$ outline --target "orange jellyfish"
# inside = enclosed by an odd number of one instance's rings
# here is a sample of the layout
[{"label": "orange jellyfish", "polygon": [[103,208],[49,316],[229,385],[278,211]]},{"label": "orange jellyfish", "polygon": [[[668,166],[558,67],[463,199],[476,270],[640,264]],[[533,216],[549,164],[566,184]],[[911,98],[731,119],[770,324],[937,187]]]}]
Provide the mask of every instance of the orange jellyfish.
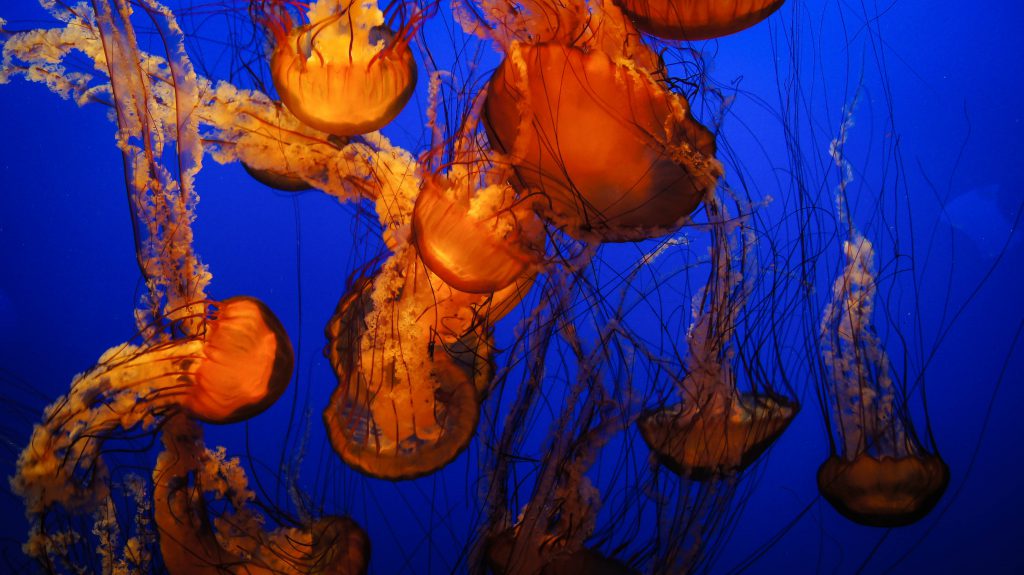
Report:
[{"label": "orange jellyfish", "polygon": [[[659,461],[683,477],[700,480],[735,474],[751,465],[786,429],[800,409],[796,402],[770,390],[765,393],[738,391],[732,361],[735,354],[733,339],[738,317],[746,302],[751,285],[743,279],[744,271],[733,269],[732,243],[725,227],[729,221],[717,196],[708,199],[708,211],[712,221],[712,264],[711,277],[705,289],[695,297],[693,305],[695,320],[687,334],[688,353],[685,376],[679,384],[683,402],[647,413],[637,421],[642,436]],[[748,261],[752,241],[744,236],[742,261]],[[748,370],[748,378],[756,379],[755,370]]]},{"label": "orange jellyfish", "polygon": [[840,513],[853,521],[869,526],[894,527],[911,524],[926,516],[939,501],[949,482],[949,469],[937,452],[930,454],[917,436],[906,412],[905,395],[892,379],[888,357],[871,325],[876,289],[873,244],[855,231],[850,240],[843,243],[847,265],[833,285],[833,301],[826,307],[821,329],[822,354],[829,382],[826,392],[831,404],[832,423],[829,427],[838,435],[838,441],[830,436],[830,455],[817,471],[819,493]]},{"label": "orange jellyfish", "polygon": [[323,416],[332,445],[346,463],[369,476],[391,479],[408,479],[435,471],[454,459],[468,444],[476,428],[481,400],[486,395],[493,371],[491,333],[493,323],[516,305],[530,282],[516,282],[497,293],[488,295],[469,294],[453,290],[428,272],[413,249],[408,246],[388,260],[373,280],[361,280],[343,297],[327,329],[328,345],[325,351],[340,381]]},{"label": "orange jellyfish", "polygon": [[50,406],[19,458],[17,474],[12,481],[13,490],[24,497],[29,514],[40,514],[56,502],[69,509],[89,509],[106,496],[105,469],[100,456],[104,437],[117,429],[151,428],[165,416],[181,413],[210,423],[230,423],[253,417],[273,404],[289,384],[293,365],[292,347],[279,321],[266,306],[252,297],[235,297],[210,306],[204,331],[190,338],[140,347],[124,344],[108,350],[94,369],[75,378],[70,393]]},{"label": "orange jellyfish", "polygon": [[[366,573],[370,552],[369,538],[359,526],[347,517],[325,516],[299,528],[281,527],[267,534],[262,527],[263,518],[248,509],[246,503],[253,495],[248,486],[245,473],[236,460],[225,460],[222,454],[205,449],[199,427],[180,416],[171,419],[165,427],[163,435],[164,450],[159,457],[153,473],[154,491],[154,513],[164,565],[172,575],[196,575],[229,573],[250,574],[285,574],[358,575]],[[207,511],[206,498],[208,494],[229,504],[230,512],[211,521]]]},{"label": "orange jellyfish", "polygon": [[613,0],[633,21],[639,30],[664,39],[694,41],[715,38],[741,31],[762,21],[772,14],[783,4],[784,0]]},{"label": "orange jellyfish", "polygon": [[274,35],[275,48],[271,57],[271,71],[275,87],[284,105],[305,124],[322,131],[339,136],[358,135],[378,130],[390,122],[403,108],[411,96],[416,83],[417,67],[408,43],[412,33],[409,26],[397,34],[391,34],[385,26],[385,17],[375,3],[350,0],[317,0],[310,5],[306,16],[310,24],[295,27],[292,17],[280,2],[257,2],[255,10]]},{"label": "orange jellyfish", "polygon": [[691,117],[686,98],[667,89],[642,67],[624,65],[602,50],[555,44],[532,45],[515,43],[490,81],[484,109],[484,124],[493,147],[508,156],[521,188],[543,192],[537,206],[542,214],[576,238],[594,237],[604,241],[630,241],[654,237],[675,230],[714,187],[722,168],[715,159],[714,136]]},{"label": "orange jellyfish", "polygon": [[544,243],[543,226],[528,204],[519,201],[513,189],[506,185],[491,185],[474,192],[468,182],[458,177],[426,177],[416,201],[413,218],[413,232],[418,251],[425,265],[448,285],[460,291],[474,293],[492,293],[503,289],[520,279],[531,276],[543,257]]}]

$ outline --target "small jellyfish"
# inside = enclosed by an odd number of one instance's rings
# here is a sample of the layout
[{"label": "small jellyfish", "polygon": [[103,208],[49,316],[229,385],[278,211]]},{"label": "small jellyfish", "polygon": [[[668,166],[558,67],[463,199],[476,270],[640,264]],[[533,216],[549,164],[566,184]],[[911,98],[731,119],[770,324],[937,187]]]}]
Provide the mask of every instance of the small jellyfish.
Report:
[{"label": "small jellyfish", "polygon": [[667,89],[641,66],[626,66],[599,49],[588,50],[555,44],[532,45],[515,43],[490,81],[483,112],[485,128],[493,148],[505,154],[514,167],[519,188],[540,191],[537,208],[546,217],[576,238],[595,238],[601,241],[633,241],[657,236],[676,229],[714,187],[722,168],[716,160],[714,135],[692,118],[686,98]]},{"label": "small jellyfish", "polygon": [[785,0],[613,0],[630,17],[639,30],[664,39],[696,41],[720,37],[744,30],[764,20],[778,9]]},{"label": "small jellyfish", "polygon": [[872,243],[855,230],[849,241],[843,242],[847,265],[834,283],[832,300],[825,310],[821,328],[821,346],[829,383],[825,391],[831,405],[833,429],[839,440],[830,437],[830,455],[817,471],[819,493],[842,515],[860,524],[882,527],[895,527],[911,524],[926,516],[939,501],[949,482],[949,469],[937,453],[929,453],[915,432],[904,404],[905,392],[891,376],[889,358],[870,323],[877,288],[874,269],[874,249]]},{"label": "small jellyfish", "polygon": [[544,230],[539,220],[526,203],[518,201],[511,186],[492,185],[475,192],[447,178],[431,178],[427,177],[416,201],[413,219],[414,236],[419,253],[427,267],[452,288],[469,293],[490,293],[498,291],[535,272],[536,266],[543,256]]},{"label": "small jellyfish", "polygon": [[408,41],[411,33],[408,29],[393,35],[384,26],[384,16],[375,3],[346,0],[317,0],[308,8],[308,25],[295,26],[287,11],[273,2],[262,18],[274,35],[276,46],[271,57],[271,73],[279,96],[287,108],[304,123],[321,131],[340,136],[351,136],[375,131],[389,123],[402,109],[411,97],[417,78],[417,68]]}]

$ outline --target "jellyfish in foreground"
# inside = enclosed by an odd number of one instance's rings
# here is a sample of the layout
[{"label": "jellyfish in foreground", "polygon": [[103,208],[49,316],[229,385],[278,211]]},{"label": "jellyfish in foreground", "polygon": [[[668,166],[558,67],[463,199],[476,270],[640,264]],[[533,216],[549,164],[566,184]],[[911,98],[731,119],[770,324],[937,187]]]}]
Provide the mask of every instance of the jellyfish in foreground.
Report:
[{"label": "jellyfish in foreground", "polygon": [[666,39],[695,41],[716,38],[744,30],[764,20],[781,7],[785,0],[614,0],[641,31]]},{"label": "jellyfish in foreground", "polygon": [[476,430],[480,403],[487,393],[493,372],[492,323],[515,307],[529,287],[530,280],[516,282],[493,294],[468,294],[449,287],[426,269],[412,245],[406,245],[391,257],[372,279],[359,280],[341,300],[327,330],[328,345],[326,351],[340,383],[323,415],[332,445],[346,463],[369,476],[404,480],[435,471],[454,459],[468,444]]},{"label": "jellyfish in foreground", "polygon": [[[35,427],[29,443],[19,458],[17,472],[10,482],[13,490],[24,499],[29,517],[37,521],[56,503],[71,511],[89,511],[109,495],[107,470],[101,456],[104,440],[116,430],[153,429],[164,419],[179,413],[213,423],[230,423],[255,416],[271,405],[283,392],[291,379],[293,360],[290,342],[276,317],[258,299],[238,297],[211,306],[204,333],[189,338],[142,346],[123,344],[107,350],[96,367],[73,380],[70,393],[47,408],[43,421]],[[40,523],[35,523],[33,537],[42,536]]]},{"label": "jellyfish in foreground", "polygon": [[575,238],[603,241],[633,241],[663,235],[678,228],[714,187],[722,169],[715,157],[714,136],[691,116],[686,98],[664,85],[652,52],[637,41],[637,34],[614,6],[590,3],[593,17],[582,20],[576,28],[558,29],[555,40],[544,44],[514,40],[505,47],[505,58],[490,80],[484,110],[484,122],[492,147],[505,155],[515,170],[517,185],[524,191],[540,192],[536,204],[540,213]]},{"label": "jellyfish in foreground", "polygon": [[375,131],[387,124],[401,111],[411,96],[416,84],[417,70],[409,44],[415,24],[393,35],[385,27],[385,15],[377,7],[376,3],[353,0],[317,0],[311,4],[306,15],[309,24],[296,26],[289,11],[291,3],[278,0],[261,0],[254,3],[254,11],[273,34],[275,45],[270,64],[275,87],[285,106],[304,123],[319,130],[338,136],[350,136]]},{"label": "jellyfish in foreground", "polygon": [[[214,452],[205,447],[198,426],[184,417],[174,415],[163,430],[163,449],[153,470],[154,493],[154,514],[164,564],[172,575],[235,573],[246,574],[280,574],[357,575],[366,573],[370,552],[370,544],[366,533],[348,517],[325,516],[299,528],[281,527],[269,533],[264,530],[262,517],[252,511],[248,504],[255,496],[248,486],[245,472],[236,459],[226,460],[223,450]],[[214,500],[226,500],[231,510],[212,521],[208,515],[206,498],[211,493]]]},{"label": "jellyfish in foreground", "polygon": [[[711,276],[706,287],[693,300],[694,321],[687,334],[686,374],[678,385],[683,402],[653,411],[640,418],[638,426],[645,441],[660,461],[670,469],[687,478],[702,479],[737,473],[752,464],[786,429],[799,410],[797,402],[769,389],[765,392],[740,392],[737,388],[733,363],[735,355],[734,342],[737,320],[752,290],[750,270],[734,269],[735,260],[749,262],[754,237],[739,224],[731,223],[717,195],[707,201],[712,230],[712,249]],[[738,228],[743,254],[733,255],[736,234],[727,231],[726,226]]]}]

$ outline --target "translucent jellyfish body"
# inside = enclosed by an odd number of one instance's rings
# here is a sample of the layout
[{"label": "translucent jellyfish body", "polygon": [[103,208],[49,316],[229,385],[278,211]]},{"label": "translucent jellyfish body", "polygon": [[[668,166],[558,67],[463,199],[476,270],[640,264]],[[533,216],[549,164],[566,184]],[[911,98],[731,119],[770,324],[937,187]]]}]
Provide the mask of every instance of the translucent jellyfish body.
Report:
[{"label": "translucent jellyfish body", "polygon": [[69,394],[49,407],[43,422],[35,427],[29,446],[22,452],[12,487],[25,498],[29,513],[40,513],[56,501],[71,509],[89,509],[105,492],[105,468],[99,456],[104,439],[116,430],[153,426],[164,416],[180,413],[211,423],[228,423],[250,418],[267,409],[282,394],[290,381],[293,364],[292,347],[279,321],[266,306],[254,298],[236,297],[211,305],[205,321],[205,331],[191,338],[141,347],[124,344],[105,352],[96,368],[76,378]]},{"label": "translucent jellyfish body", "polygon": [[638,421],[639,430],[646,443],[662,464],[683,477],[700,480],[734,474],[748,467],[783,433],[798,412],[798,405],[784,398],[748,393],[736,393],[712,399],[702,405],[694,402],[675,405],[647,414]]},{"label": "translucent jellyfish body", "polygon": [[686,98],[666,89],[639,68],[618,63],[599,49],[590,51],[554,44],[531,45],[515,44],[490,81],[484,109],[484,124],[493,147],[509,157],[521,187],[542,192],[538,205],[542,213],[572,235],[610,241],[636,240],[657,236],[676,229],[714,187],[722,168],[715,158],[714,136],[690,116]]},{"label": "translucent jellyfish body", "polygon": [[448,285],[458,290],[473,293],[490,293],[498,291],[533,273],[543,256],[544,230],[538,218],[526,204],[518,203],[513,190],[506,186],[489,186],[470,197],[471,191],[450,185],[447,179],[427,178],[416,202],[413,220],[414,235],[419,254],[428,268]]},{"label": "translucent jellyfish body", "polygon": [[361,280],[342,299],[326,331],[329,343],[325,351],[340,381],[323,416],[332,445],[347,464],[371,476],[390,479],[407,479],[433,472],[450,462],[467,446],[477,427],[480,401],[487,391],[492,373],[491,322],[518,302],[516,283],[491,297],[457,292],[427,272],[414,249],[407,249],[393,257],[373,280]]},{"label": "translucent jellyfish body", "polygon": [[825,310],[821,328],[823,361],[830,380],[824,390],[832,409],[832,428],[839,436],[830,442],[830,455],[819,468],[817,478],[819,492],[840,513],[853,521],[869,526],[892,527],[906,525],[920,520],[934,508],[948,485],[950,471],[937,453],[929,453],[914,429],[905,404],[908,395],[901,382],[893,380],[888,355],[871,325],[877,286],[874,265],[875,252],[872,243],[857,231],[843,244],[847,264],[833,284],[833,299]]},{"label": "translucent jellyfish body", "polygon": [[748,28],[767,18],[783,4],[784,0],[613,0],[631,18],[639,30],[666,39],[695,41],[725,36]]},{"label": "translucent jellyfish body", "polygon": [[390,122],[408,102],[416,83],[417,68],[411,51],[405,39],[392,37],[384,26],[384,17],[374,2],[367,3],[342,0],[319,0],[311,6],[308,15],[310,24],[290,29],[279,38],[271,59],[271,71],[277,92],[285,106],[304,123],[319,130],[339,136],[350,136],[378,130]]}]

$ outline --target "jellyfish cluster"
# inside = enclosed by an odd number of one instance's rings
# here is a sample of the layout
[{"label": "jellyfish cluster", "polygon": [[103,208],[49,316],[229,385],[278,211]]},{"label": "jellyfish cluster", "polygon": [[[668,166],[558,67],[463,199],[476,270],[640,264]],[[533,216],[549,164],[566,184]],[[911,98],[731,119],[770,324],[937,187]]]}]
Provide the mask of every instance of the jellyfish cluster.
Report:
[{"label": "jellyfish cluster", "polygon": [[[430,509],[421,540],[432,550],[435,536],[457,540],[442,571],[498,574],[685,573],[707,570],[750,498],[767,455],[800,419],[817,418],[829,446],[816,478],[819,497],[846,520],[874,528],[903,527],[925,519],[943,497],[951,477],[916,399],[924,391],[891,364],[886,333],[875,328],[879,283],[874,243],[858,228],[853,167],[845,152],[854,125],[851,101],[824,150],[817,203],[792,211],[800,225],[826,227],[811,213],[832,213],[830,231],[806,228],[784,247],[767,215],[775,199],[759,193],[727,138],[733,95],[709,80],[700,41],[728,43],[748,29],[769,25],[784,0],[457,0],[453,1],[251,0],[166,7],[157,0],[97,0],[75,4],[42,0],[53,24],[16,27],[2,21],[0,83],[33,82],[81,106],[106,109],[121,154],[138,283],[134,337],[111,347],[46,407],[19,452],[9,488],[23,502],[29,530],[21,551],[31,564],[48,572],[149,573],[379,573],[391,550],[375,536],[381,519],[353,502],[383,485],[409,506]],[[335,263],[341,282],[316,288],[337,301],[332,314],[298,319],[318,324],[324,339],[300,344],[265,302],[248,295],[218,293],[215,270],[199,257],[199,193],[218,194],[203,177],[216,164],[244,168],[255,193],[326,194],[356,214],[348,221],[358,261]],[[245,53],[227,34],[231,73],[222,77],[195,47],[204,20],[223,17],[252,38]],[[206,441],[241,427],[248,434],[285,433],[291,452],[279,456],[248,445],[248,460]],[[440,25],[462,54],[449,65],[431,46]],[[398,144],[401,118],[419,112],[420,140]],[[797,189],[813,188],[795,158],[780,157]],[[805,142],[794,129],[783,134],[788,152],[805,152]],[[284,431],[268,416],[287,404],[292,413]],[[435,506],[438,486],[467,493]],[[143,439],[127,465],[117,446]],[[321,443],[317,471],[304,458]],[[304,357],[302,345],[323,350],[315,362]],[[413,573],[437,570],[405,564]]]}]

